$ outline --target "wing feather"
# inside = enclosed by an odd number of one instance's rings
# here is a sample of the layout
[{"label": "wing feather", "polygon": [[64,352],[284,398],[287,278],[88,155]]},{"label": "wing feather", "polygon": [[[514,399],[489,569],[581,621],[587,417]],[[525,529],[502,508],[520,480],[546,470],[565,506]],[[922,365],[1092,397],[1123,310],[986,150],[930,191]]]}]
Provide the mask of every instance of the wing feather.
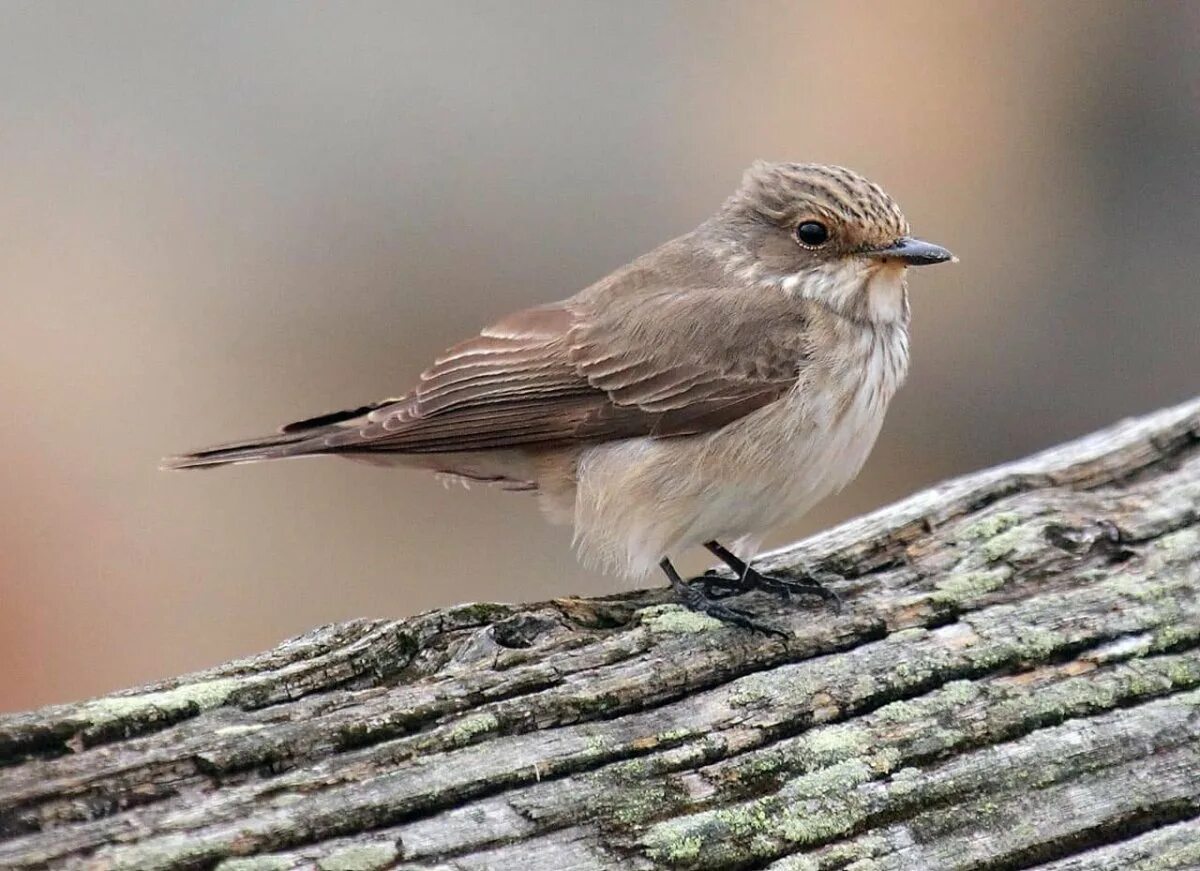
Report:
[{"label": "wing feather", "polygon": [[665,437],[699,433],[719,428],[779,398],[794,385],[805,357],[803,319],[786,298],[748,298],[743,290],[715,288],[634,295],[608,300],[603,307],[572,301],[517,312],[444,353],[421,375],[415,390],[404,398],[366,408],[367,414],[312,433],[323,451],[433,453],[539,446],[644,436]]}]

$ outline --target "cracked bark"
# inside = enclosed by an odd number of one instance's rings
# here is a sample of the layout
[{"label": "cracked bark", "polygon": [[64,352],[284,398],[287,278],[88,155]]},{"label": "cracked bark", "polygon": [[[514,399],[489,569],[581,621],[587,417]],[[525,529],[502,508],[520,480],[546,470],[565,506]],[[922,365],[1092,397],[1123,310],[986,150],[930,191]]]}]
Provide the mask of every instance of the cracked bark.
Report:
[{"label": "cracked bark", "polygon": [[1101,869],[1200,868],[1200,399],[1023,460],[953,481],[766,558],[770,570],[811,563],[844,575],[842,613],[786,606],[755,593],[744,601],[758,614],[793,633],[786,641],[750,634],[679,609],[663,590],[523,605],[469,604],[398,621],[364,620],[320,628],[257,657],[105,698],[0,718],[0,866],[165,869],[595,869]]}]

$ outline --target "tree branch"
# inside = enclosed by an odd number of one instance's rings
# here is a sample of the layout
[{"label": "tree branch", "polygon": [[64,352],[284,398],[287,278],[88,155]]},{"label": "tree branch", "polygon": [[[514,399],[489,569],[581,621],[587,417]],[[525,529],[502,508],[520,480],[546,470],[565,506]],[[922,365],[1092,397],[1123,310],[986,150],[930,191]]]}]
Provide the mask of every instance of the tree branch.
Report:
[{"label": "tree branch", "polygon": [[1023,460],[953,481],[768,557],[772,571],[813,564],[843,575],[841,614],[754,594],[743,600],[756,613],[793,633],[787,641],[751,634],[683,610],[662,590],[524,605],[466,604],[400,621],[362,620],[318,629],[254,658],[110,697],[0,718],[0,866],[165,869],[611,869],[1104,869],[1197,867],[1200,853],[1200,399]]}]

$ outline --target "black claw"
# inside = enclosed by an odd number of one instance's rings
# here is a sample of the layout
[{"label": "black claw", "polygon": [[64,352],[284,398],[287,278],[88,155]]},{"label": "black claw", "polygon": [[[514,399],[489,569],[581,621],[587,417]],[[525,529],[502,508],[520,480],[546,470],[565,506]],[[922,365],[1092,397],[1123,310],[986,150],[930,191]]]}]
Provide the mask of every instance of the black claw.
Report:
[{"label": "black claw", "polygon": [[[750,613],[744,610],[727,606],[711,598],[695,584],[683,581],[667,558],[659,563],[669,580],[674,591],[688,608],[699,613],[703,613],[716,619],[748,630],[778,637],[785,639],[789,637],[787,633],[756,621]],[[708,584],[722,579],[702,577],[693,580]],[[732,595],[742,592],[742,588],[735,588],[728,595]]]},{"label": "black claw", "polygon": [[842,605],[842,599],[836,592],[812,577],[788,577],[764,574],[751,569],[742,576],[733,578],[705,575],[692,580],[699,583],[710,598],[721,599],[753,590],[758,590],[774,594],[784,601],[790,602],[794,596],[814,596],[828,602],[839,611]]},{"label": "black claw", "polygon": [[[709,551],[728,565],[736,577],[720,579],[721,586],[726,589],[735,588],[739,593],[755,589],[774,593],[787,602],[796,594],[817,596],[833,604],[835,610],[841,611],[842,600],[835,592],[824,585],[822,581],[842,578],[830,572],[804,570],[795,577],[785,577],[761,574],[716,541],[710,541],[704,545]],[[706,591],[712,591],[712,582],[706,582]],[[710,570],[704,577],[716,574]]]},{"label": "black claw", "polygon": [[739,595],[746,591],[738,583],[736,579],[722,578],[713,570],[707,570],[704,575],[689,580],[688,584],[699,584],[703,589],[704,595],[713,600],[719,600]]}]

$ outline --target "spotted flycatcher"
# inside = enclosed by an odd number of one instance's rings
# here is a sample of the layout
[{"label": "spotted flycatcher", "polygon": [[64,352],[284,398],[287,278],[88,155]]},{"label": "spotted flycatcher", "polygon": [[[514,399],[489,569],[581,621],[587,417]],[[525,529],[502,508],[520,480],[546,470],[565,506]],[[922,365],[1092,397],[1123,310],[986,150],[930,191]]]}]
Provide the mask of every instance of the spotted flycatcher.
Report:
[{"label": "spotted flycatcher", "polygon": [[165,461],[172,469],[331,454],[380,463],[405,465],[536,493],[550,519],[571,524],[583,559],[640,579],[659,566],[688,607],[748,628],[767,630],[744,611],[726,606],[712,585],[684,582],[670,561],[671,553],[701,544],[736,572],[724,594],[753,589],[833,595],[813,577],[783,578],[759,573],[719,542],[731,540],[748,561],[760,536],[781,522],[796,518],[855,477],[873,446],[890,400],[905,378],[908,362],[907,268],[953,260],[947,249],[912,238],[900,208],[878,185],[847,169],[825,165],[757,162],[746,172],[740,188],[705,222],[565,300],[513,313],[438,357],[406,395],[285,425],[277,435],[211,448]]}]

